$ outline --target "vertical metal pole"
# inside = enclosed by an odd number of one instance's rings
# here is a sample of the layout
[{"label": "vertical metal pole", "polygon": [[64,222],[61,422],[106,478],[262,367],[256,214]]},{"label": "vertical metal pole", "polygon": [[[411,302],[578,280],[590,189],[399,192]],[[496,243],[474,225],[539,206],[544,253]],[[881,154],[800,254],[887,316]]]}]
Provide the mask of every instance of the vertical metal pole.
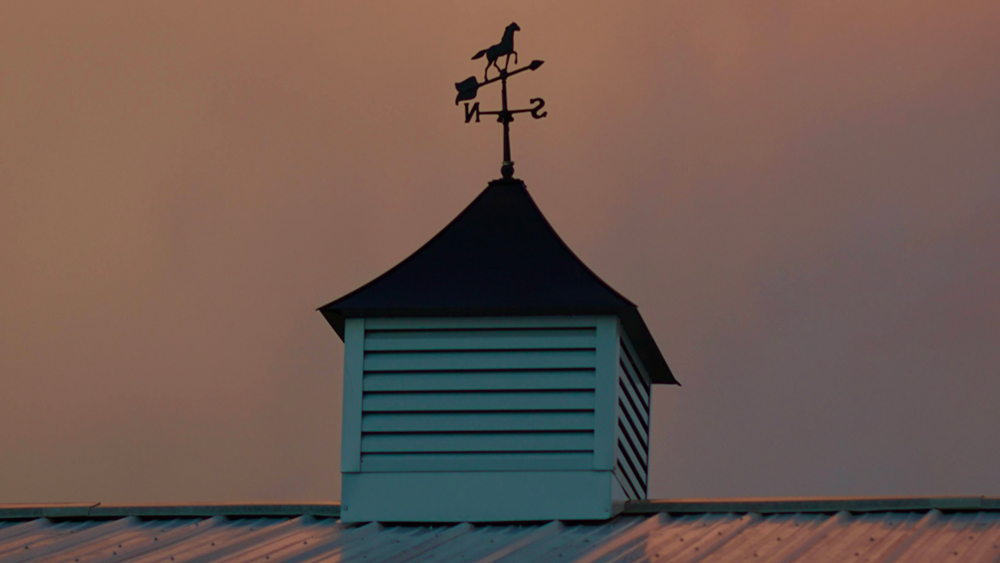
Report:
[{"label": "vertical metal pole", "polygon": [[512,116],[508,110],[506,83],[507,79],[507,72],[505,70],[501,72],[502,92],[502,103],[501,120],[503,124],[503,132],[504,136],[503,141],[504,159],[501,171],[503,179],[510,179],[513,175],[514,168],[511,158],[509,132],[509,126]]}]

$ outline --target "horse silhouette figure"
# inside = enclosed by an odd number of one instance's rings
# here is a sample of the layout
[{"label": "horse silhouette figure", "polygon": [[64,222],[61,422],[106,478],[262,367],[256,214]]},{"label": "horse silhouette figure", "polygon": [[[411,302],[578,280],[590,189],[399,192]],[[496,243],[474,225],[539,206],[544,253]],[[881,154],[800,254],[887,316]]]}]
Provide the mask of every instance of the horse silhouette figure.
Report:
[{"label": "horse silhouette figure", "polygon": [[488,71],[490,66],[494,66],[499,72],[501,70],[496,61],[502,56],[506,56],[505,66],[503,70],[505,70],[509,64],[509,58],[513,54],[515,58],[515,65],[517,62],[517,53],[514,49],[514,32],[521,29],[516,23],[510,23],[506,28],[500,43],[480,51],[472,57],[472,60],[479,59],[485,55],[487,59],[487,64],[484,75],[484,80],[488,78]]}]

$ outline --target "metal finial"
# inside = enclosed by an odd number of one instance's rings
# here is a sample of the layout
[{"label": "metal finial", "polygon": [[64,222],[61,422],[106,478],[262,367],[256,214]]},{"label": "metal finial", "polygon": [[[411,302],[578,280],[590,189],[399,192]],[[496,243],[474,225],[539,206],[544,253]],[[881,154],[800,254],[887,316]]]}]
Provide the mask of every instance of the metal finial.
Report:
[{"label": "metal finial", "polygon": [[[513,113],[530,113],[533,118],[540,119],[547,116],[547,112],[541,111],[545,104],[543,98],[533,98],[529,100],[533,107],[513,110],[508,109],[507,94],[507,81],[509,77],[527,70],[537,70],[544,62],[540,60],[534,60],[526,66],[508,72],[511,54],[517,65],[517,53],[514,49],[514,32],[521,29],[516,23],[511,23],[506,29],[500,43],[480,51],[473,56],[473,60],[486,56],[487,62],[483,82],[479,82],[475,75],[455,84],[457,91],[456,104],[465,100],[465,122],[468,123],[474,118],[478,124],[481,115],[498,115],[498,122],[503,123],[503,164],[501,168],[502,178],[507,179],[513,178],[514,168],[510,148],[509,125],[513,120]],[[501,81],[501,109],[497,111],[480,111],[478,101],[471,106],[468,101],[476,98],[479,88],[497,81]],[[489,78],[490,67],[496,68],[498,75],[493,78]],[[499,67],[498,59],[505,56],[505,64],[503,68]]]}]

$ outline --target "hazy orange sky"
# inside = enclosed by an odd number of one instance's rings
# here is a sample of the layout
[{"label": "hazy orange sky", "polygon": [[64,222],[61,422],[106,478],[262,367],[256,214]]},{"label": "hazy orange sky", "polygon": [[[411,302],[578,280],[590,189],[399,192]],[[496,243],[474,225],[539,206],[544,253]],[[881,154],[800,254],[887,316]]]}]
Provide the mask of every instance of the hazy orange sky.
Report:
[{"label": "hazy orange sky", "polygon": [[[0,501],[162,502],[338,499],[342,343],[314,309],[380,274],[423,244],[470,202],[500,170],[500,129],[496,123],[464,124],[452,84],[483,69],[470,55],[495,42],[512,20],[522,28],[515,41],[522,60],[544,59],[545,67],[511,82],[512,105],[543,96],[550,115],[539,122],[520,116],[512,127],[517,174],[567,243],[603,278],[638,305],[683,387],[659,387],[654,394],[650,489],[651,497],[877,494],[1000,494],[1000,250],[1000,1],[493,2],[31,2],[0,4]],[[483,110],[496,103],[498,92],[482,91]]]}]

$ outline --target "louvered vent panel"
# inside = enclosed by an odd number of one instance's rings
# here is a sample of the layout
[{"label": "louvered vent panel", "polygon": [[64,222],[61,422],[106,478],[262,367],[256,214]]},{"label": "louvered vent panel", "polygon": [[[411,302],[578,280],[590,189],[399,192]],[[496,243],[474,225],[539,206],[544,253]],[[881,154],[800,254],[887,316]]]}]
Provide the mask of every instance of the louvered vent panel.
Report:
[{"label": "louvered vent panel", "polygon": [[646,499],[647,490],[650,396],[650,382],[627,338],[622,337],[619,342],[619,360],[617,386],[618,411],[615,474],[626,493],[633,499]]},{"label": "louvered vent panel", "polygon": [[531,318],[519,322],[507,319],[492,326],[478,319],[475,323],[453,323],[458,328],[442,328],[442,323],[409,322],[405,328],[386,328],[385,323],[365,330],[364,345],[361,444],[361,471],[469,471],[593,469],[594,441],[596,326],[532,326]]}]

